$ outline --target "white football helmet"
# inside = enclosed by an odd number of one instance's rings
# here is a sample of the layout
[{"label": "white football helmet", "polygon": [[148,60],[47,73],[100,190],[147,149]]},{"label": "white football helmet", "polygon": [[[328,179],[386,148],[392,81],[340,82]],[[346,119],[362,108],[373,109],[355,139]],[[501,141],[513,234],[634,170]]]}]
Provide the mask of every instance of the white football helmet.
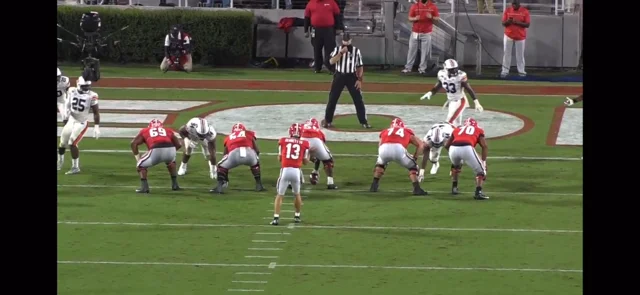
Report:
[{"label": "white football helmet", "polygon": [[458,74],[458,66],[459,68],[457,61],[453,59],[446,59],[444,63],[444,69],[446,70],[450,77],[459,75]]},{"label": "white football helmet", "polygon": [[59,68],[57,68],[57,82],[60,82],[62,73],[61,72]]},{"label": "white football helmet", "polygon": [[79,77],[77,81],[77,84],[78,92],[83,93],[84,93],[90,90],[91,82],[92,81],[84,81],[86,80],[82,77]]},{"label": "white football helmet", "polygon": [[191,118],[187,123],[188,132],[202,140],[210,134],[211,134],[211,127],[210,125],[205,119],[201,118]]}]

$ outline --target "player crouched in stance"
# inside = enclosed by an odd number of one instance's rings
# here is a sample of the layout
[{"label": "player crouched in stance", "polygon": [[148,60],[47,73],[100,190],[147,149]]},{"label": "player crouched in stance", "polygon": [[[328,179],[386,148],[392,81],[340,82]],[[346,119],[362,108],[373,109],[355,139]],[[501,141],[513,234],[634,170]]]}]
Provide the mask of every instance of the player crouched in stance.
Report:
[{"label": "player crouched in stance", "polygon": [[64,160],[64,154],[67,147],[70,147],[72,160],[72,169],[64,174],[76,174],[80,172],[79,165],[79,153],[78,144],[82,139],[89,127],[88,118],[90,111],[93,112],[94,126],[94,136],[97,140],[100,135],[100,131],[99,126],[100,122],[100,118],[97,93],[90,91],[91,81],[85,81],[81,76],[77,81],[77,87],[71,87],[67,94],[67,98],[65,105],[63,119],[68,113],[68,120],[62,130],[60,138],[60,143],[58,153],[58,162],[57,169],[61,171]]},{"label": "player crouched in stance", "polygon": [[232,126],[231,133],[224,139],[224,154],[222,158],[217,164],[217,187],[211,190],[212,193],[223,193],[223,188],[228,187],[228,174],[231,169],[241,165],[249,166],[256,182],[256,191],[263,191],[265,190],[261,182],[260,166],[259,161],[259,149],[256,142],[257,138],[254,132],[246,129],[245,125],[241,123],[237,123]]},{"label": "player crouched in stance", "polygon": [[427,160],[430,160],[433,165],[430,171],[432,175],[436,174],[439,167],[439,161],[440,153],[444,145],[450,136],[454,129],[452,125],[446,122],[442,122],[433,125],[423,139],[424,144],[423,157],[421,164],[421,168],[418,177],[419,181],[422,182],[424,178],[425,167],[427,167]]},{"label": "player crouched in stance", "polygon": [[[380,139],[378,153],[378,157],[374,171],[373,181],[370,188],[370,192],[377,192],[380,179],[383,175],[389,162],[397,162],[403,167],[409,170],[409,176],[413,186],[413,195],[427,195],[427,192],[420,187],[417,175],[419,167],[416,161],[423,149],[423,142],[415,136],[413,130],[406,128],[404,122],[398,118],[394,118],[391,123],[390,128],[383,130],[380,134]],[[407,150],[409,143],[416,145],[416,151],[414,155],[409,154]]]},{"label": "player crouched in stance", "polygon": [[[449,152],[449,156],[452,163],[452,194],[458,195],[458,178],[462,168],[463,161],[473,169],[476,175],[476,187],[474,199],[479,200],[484,200],[490,198],[482,193],[482,188],[483,184],[486,179],[486,161],[488,154],[488,146],[484,135],[484,131],[478,124],[476,120],[472,118],[467,118],[462,126],[455,128],[451,136],[445,145]],[[478,143],[482,148],[482,156],[478,157],[475,147]]]},{"label": "player crouched in stance", "polygon": [[181,164],[177,174],[181,176],[187,174],[188,163],[194,148],[200,143],[205,159],[209,159],[210,173],[211,179],[217,179],[216,154],[215,138],[217,134],[213,127],[205,119],[196,117],[189,120],[186,125],[180,126],[179,133],[184,142],[184,152]]},{"label": "player crouched in stance", "polygon": [[300,214],[301,210],[302,200],[300,193],[301,181],[301,166],[309,162],[309,153],[310,145],[308,141],[300,139],[302,131],[302,125],[295,123],[289,127],[289,138],[283,137],[278,142],[278,160],[281,164],[280,174],[276,183],[277,193],[274,203],[274,217],[270,225],[279,225],[279,216],[284,195],[289,185],[291,185],[292,191],[295,196],[294,205],[295,208],[294,219],[295,224],[301,222],[301,218]]},{"label": "player crouched in stance", "polygon": [[[176,156],[176,152],[181,146],[180,140],[175,135],[173,130],[164,127],[160,120],[155,119],[150,122],[148,127],[141,130],[135,138],[131,142],[131,149],[136,160],[137,164],[137,170],[140,176],[141,184],[140,188],[136,189],[136,193],[149,193],[149,186],[147,180],[147,169],[161,163],[165,163],[171,177],[172,190],[180,190],[177,181],[176,164],[175,160]],[[144,143],[147,147],[148,151],[140,158],[139,154],[138,146]]]},{"label": "player crouched in stance", "polygon": [[314,169],[311,173],[310,178],[311,185],[316,185],[318,182],[318,173],[320,162],[323,162],[324,170],[327,176],[327,189],[337,189],[337,187],[333,181],[333,172],[334,162],[331,154],[326,144],[326,140],[325,135],[320,128],[320,125],[317,119],[312,118],[305,122],[302,128],[302,139],[308,141],[310,145],[311,158],[314,159]]},{"label": "player crouched in stance", "polygon": [[447,101],[444,105],[444,107],[448,107],[448,112],[446,120],[449,123],[457,126],[461,125],[462,119],[462,114],[465,108],[469,106],[464,90],[468,92],[473,100],[474,104],[476,110],[482,112],[483,108],[477,98],[475,93],[468,82],[467,75],[464,71],[459,70],[457,60],[449,59],[444,62],[444,69],[439,71],[437,75],[438,83],[427,93],[420,98],[422,100],[429,99],[441,89],[445,90],[447,97]]},{"label": "player crouched in stance", "polygon": [[63,76],[59,68],[57,68],[57,108],[62,117],[63,123],[67,120],[66,116],[65,107],[65,103],[67,95],[67,92],[70,86],[70,80],[67,76]]}]

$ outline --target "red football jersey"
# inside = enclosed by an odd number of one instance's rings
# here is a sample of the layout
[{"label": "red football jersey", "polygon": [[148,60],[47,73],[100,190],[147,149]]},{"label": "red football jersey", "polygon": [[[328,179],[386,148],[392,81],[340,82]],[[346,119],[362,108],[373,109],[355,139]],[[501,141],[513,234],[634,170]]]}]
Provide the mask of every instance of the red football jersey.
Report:
[{"label": "red football jersey", "polygon": [[138,134],[143,137],[145,143],[148,149],[150,149],[157,145],[161,143],[168,143],[173,145],[171,138],[174,136],[174,132],[172,129],[163,127],[154,127],[152,128],[148,127],[143,129]]},{"label": "red football jersey", "polygon": [[256,139],[255,132],[248,130],[244,131],[235,131],[228,135],[224,140],[224,146],[227,147],[227,151],[230,152],[235,149],[241,147],[246,147],[253,148],[253,140]]},{"label": "red football jersey", "polygon": [[468,125],[463,125],[455,128],[452,134],[453,138],[452,144],[459,143],[467,143],[474,147],[476,146],[480,137],[484,135],[484,130],[480,127]]},{"label": "red football jersey", "polygon": [[308,125],[304,124],[303,127],[302,133],[301,137],[306,138],[318,138],[325,142],[325,134],[320,129],[313,126]]},{"label": "red football jersey", "polygon": [[281,157],[281,167],[284,168],[288,167],[297,168],[301,168],[303,161],[303,159],[308,157],[309,151],[310,146],[308,141],[302,140],[295,138],[281,138],[278,143],[279,154]]},{"label": "red football jersey", "polygon": [[380,144],[389,143],[398,143],[402,144],[406,149],[410,142],[411,138],[414,134],[413,130],[409,128],[392,127],[381,131],[379,138],[381,139]]}]

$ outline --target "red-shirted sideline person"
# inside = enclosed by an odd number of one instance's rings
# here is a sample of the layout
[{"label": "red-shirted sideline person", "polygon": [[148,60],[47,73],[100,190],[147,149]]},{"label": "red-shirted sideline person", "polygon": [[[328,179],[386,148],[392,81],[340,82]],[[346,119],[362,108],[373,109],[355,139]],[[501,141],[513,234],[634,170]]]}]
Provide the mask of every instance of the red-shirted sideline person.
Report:
[{"label": "red-shirted sideline person", "polygon": [[[306,6],[304,14],[305,21],[304,24],[305,37],[309,38],[309,26],[312,26],[315,31],[314,42],[314,68],[316,73],[320,72],[323,64],[333,73],[335,67],[329,64],[330,54],[336,46],[335,38],[336,34],[334,26],[342,31],[343,27],[340,16],[340,10],[335,0],[310,0]],[[323,57],[323,48],[324,50],[324,60]]]},{"label": "red-shirted sideline person", "polygon": [[428,58],[432,45],[432,38],[431,34],[433,29],[433,24],[439,20],[439,12],[437,6],[430,0],[421,0],[412,5],[409,12],[409,21],[413,22],[412,31],[409,42],[409,46],[406,65],[402,72],[403,73],[411,73],[414,64],[418,49],[420,49],[421,54],[420,58],[419,73],[426,74]]},{"label": "red-shirted sideline person", "polygon": [[504,78],[508,75],[511,65],[511,60],[513,45],[515,44],[517,69],[520,76],[526,76],[524,54],[526,35],[526,31],[530,24],[530,14],[528,10],[520,5],[520,0],[512,0],[512,6],[505,9],[502,19],[502,24],[505,28],[504,35],[504,53],[502,66],[501,77]]}]

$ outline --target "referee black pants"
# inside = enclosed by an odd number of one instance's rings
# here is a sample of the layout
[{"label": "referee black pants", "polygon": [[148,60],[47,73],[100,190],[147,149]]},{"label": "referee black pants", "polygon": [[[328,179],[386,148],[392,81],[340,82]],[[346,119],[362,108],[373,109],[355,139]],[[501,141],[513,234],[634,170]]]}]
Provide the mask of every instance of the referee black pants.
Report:
[{"label": "referee black pants", "polygon": [[325,112],[325,123],[332,123],[336,107],[339,99],[344,88],[346,87],[352,98],[360,124],[367,124],[366,111],[361,91],[355,87],[357,80],[356,74],[343,74],[337,71],[334,75]]},{"label": "referee black pants", "polygon": [[[333,51],[336,46],[335,38],[336,40],[335,32],[333,27],[314,27],[315,31],[315,36],[313,41],[314,53],[314,69],[319,72],[322,68],[323,63],[329,71],[333,72],[335,68],[334,66],[330,65],[329,61],[331,52]],[[324,59],[323,56],[323,51],[324,53]]]}]

